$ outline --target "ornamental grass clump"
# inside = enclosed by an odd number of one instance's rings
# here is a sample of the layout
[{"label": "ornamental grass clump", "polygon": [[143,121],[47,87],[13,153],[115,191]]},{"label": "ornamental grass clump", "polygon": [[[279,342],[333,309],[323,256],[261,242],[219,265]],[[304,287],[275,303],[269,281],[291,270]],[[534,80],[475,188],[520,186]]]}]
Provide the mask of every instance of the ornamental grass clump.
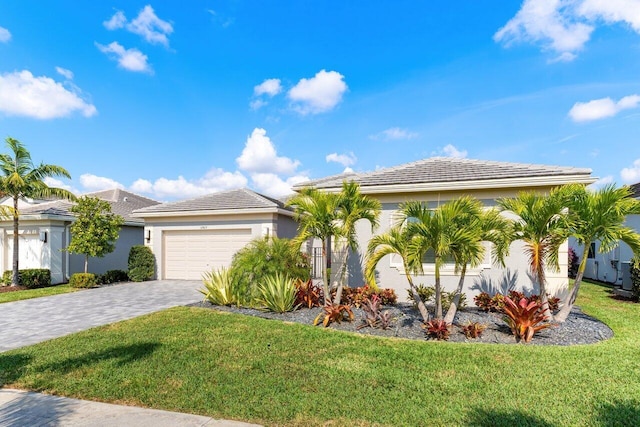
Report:
[{"label": "ornamental grass clump", "polygon": [[536,332],[554,326],[549,323],[545,323],[548,318],[544,314],[542,305],[537,301],[531,301],[525,298],[521,298],[517,303],[507,296],[504,299],[504,306],[502,311],[505,315],[503,319],[511,329],[517,340],[521,340],[525,342],[530,342]]},{"label": "ornamental grass clump", "polygon": [[259,303],[265,307],[269,311],[280,313],[288,312],[294,310],[297,306],[295,306],[297,290],[293,279],[279,273],[274,274],[276,275],[266,276],[262,283],[258,284],[258,291],[260,295],[259,299]]}]

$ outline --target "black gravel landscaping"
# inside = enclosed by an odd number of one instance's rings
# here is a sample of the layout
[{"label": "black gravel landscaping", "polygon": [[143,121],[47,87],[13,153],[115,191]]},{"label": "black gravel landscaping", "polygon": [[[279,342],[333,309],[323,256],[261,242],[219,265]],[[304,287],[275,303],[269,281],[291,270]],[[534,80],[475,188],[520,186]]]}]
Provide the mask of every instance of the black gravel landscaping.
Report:
[{"label": "black gravel landscaping", "polygon": [[[502,319],[502,315],[498,313],[487,313],[475,307],[466,307],[459,311],[454,320],[449,342],[518,344],[510,329]],[[569,317],[564,323],[539,331],[528,345],[558,345],[563,346],[583,344],[591,344],[608,339],[613,336],[613,332],[608,326],[594,318],[584,314],[578,307],[574,307]],[[362,309],[352,308],[356,319],[352,322],[332,323],[329,328],[363,334],[421,340],[427,340],[418,311],[411,304],[400,303],[395,306],[386,307],[382,310],[391,310],[394,318],[390,328],[385,330],[366,327],[359,329],[363,324],[364,313]],[[203,302],[190,305],[200,307],[282,321],[294,322],[311,325],[318,314],[322,312],[322,308],[316,308],[310,309],[304,308],[281,314],[254,309],[220,306],[215,306],[208,302]],[[478,339],[467,339],[459,327],[469,322],[477,322],[487,325],[486,329]]]}]

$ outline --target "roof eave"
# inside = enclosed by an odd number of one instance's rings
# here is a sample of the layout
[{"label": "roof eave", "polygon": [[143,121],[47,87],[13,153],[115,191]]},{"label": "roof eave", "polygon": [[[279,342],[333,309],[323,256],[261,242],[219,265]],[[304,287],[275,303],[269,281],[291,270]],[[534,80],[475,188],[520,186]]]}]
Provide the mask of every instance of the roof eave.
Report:
[{"label": "roof eave", "polygon": [[[451,191],[517,188],[549,186],[550,187],[573,183],[583,184],[588,185],[593,183],[598,179],[589,175],[579,174],[575,175],[565,175],[534,177],[510,178],[445,182],[434,182],[410,184],[361,185],[360,190],[363,194],[413,193],[418,192]],[[319,187],[319,189],[329,192],[337,192],[341,191],[342,185],[330,187]]]},{"label": "roof eave", "polygon": [[188,216],[226,215],[251,214],[256,214],[273,213],[293,217],[294,213],[292,211],[278,207],[273,207],[269,208],[254,208],[234,209],[212,210],[180,211],[168,211],[146,212],[135,212],[130,216],[135,217],[144,218],[167,217],[173,217],[177,216],[181,217]]}]

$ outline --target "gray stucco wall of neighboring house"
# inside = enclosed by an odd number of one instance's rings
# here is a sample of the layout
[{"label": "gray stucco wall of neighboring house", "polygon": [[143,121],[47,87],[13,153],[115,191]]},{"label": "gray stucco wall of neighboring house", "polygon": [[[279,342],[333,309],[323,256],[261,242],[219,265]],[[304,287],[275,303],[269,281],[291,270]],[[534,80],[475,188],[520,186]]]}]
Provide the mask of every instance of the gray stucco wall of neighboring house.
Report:
[{"label": "gray stucco wall of neighboring house", "polygon": [[[102,274],[109,270],[117,269],[126,271],[128,268],[128,257],[131,246],[140,245],[144,244],[144,232],[143,227],[137,226],[122,226],[119,238],[116,242],[116,247],[114,251],[102,258],[90,257],[88,264],[88,272],[96,274]],[[70,254],[69,261],[70,266],[69,270],[69,274],[84,272],[84,255]]]},{"label": "gray stucco wall of neighboring house", "polygon": [[[627,287],[630,285],[627,267],[629,262],[633,257],[633,253],[630,247],[622,241],[619,246],[611,251],[600,254],[600,243],[598,240],[595,244],[595,252],[592,258],[588,258],[585,269],[584,278],[593,279]],[[625,221],[625,225],[632,228],[640,233],[640,215],[629,215]],[[569,242],[569,246],[573,248],[581,261],[583,255],[584,247],[576,242],[575,238],[570,238]]]},{"label": "gray stucco wall of neighboring house", "polygon": [[297,234],[297,229],[298,225],[296,221],[291,217],[286,216],[282,215],[278,215],[276,222],[277,226],[277,237],[284,238],[293,239]]}]

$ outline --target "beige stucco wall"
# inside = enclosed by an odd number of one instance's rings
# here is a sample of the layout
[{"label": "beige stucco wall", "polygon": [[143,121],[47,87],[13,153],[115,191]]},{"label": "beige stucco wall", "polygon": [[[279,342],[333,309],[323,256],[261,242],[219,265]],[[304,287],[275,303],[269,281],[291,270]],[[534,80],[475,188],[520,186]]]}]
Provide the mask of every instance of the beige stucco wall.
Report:
[{"label": "beige stucco wall", "polygon": [[[461,192],[406,193],[399,195],[371,195],[381,201],[383,207],[379,221],[380,225],[373,233],[369,223],[363,220],[357,223],[357,233],[360,250],[350,253],[348,270],[350,287],[364,285],[363,270],[368,242],[374,234],[379,234],[388,230],[397,219],[398,207],[400,203],[412,200],[422,201],[433,207],[464,195],[468,195],[478,198],[486,207],[495,206],[495,200],[502,197],[514,197],[519,190],[502,189],[478,191],[473,193]],[[506,267],[502,268],[494,265],[489,261],[479,268],[471,269],[467,272],[464,290],[470,303],[471,297],[482,291],[493,293],[505,291],[512,288],[538,293],[528,272],[528,263],[523,251],[523,242],[514,242],[511,246],[509,255],[506,260]],[[377,269],[377,278],[379,286],[394,289],[400,300],[407,300],[407,291],[408,285],[399,257],[387,256],[379,262]],[[568,247],[566,243],[560,249],[560,271],[547,270],[548,292],[560,295],[567,287],[567,253]],[[455,274],[453,266],[445,266],[441,272],[441,281],[446,291],[454,290],[458,283],[459,277]],[[416,284],[434,285],[435,279],[432,266],[424,264],[425,274],[413,277]],[[544,194],[549,189],[537,188]]]}]

